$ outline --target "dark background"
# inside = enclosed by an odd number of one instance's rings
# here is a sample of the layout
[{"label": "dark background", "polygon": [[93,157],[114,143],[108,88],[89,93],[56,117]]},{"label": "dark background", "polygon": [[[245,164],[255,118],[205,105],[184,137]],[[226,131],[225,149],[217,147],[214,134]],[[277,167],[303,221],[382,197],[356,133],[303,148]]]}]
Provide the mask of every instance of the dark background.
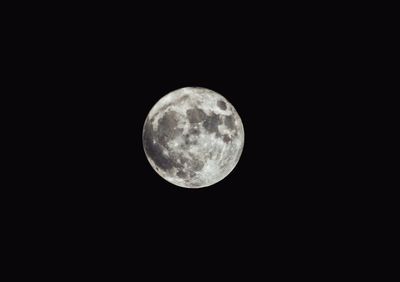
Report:
[{"label": "dark background", "polygon": [[[66,238],[64,247],[99,255],[120,250],[122,258],[146,247],[141,260],[168,259],[168,253],[181,255],[182,261],[194,254],[205,255],[212,261],[226,255],[234,257],[243,252],[240,259],[272,253],[269,259],[280,262],[288,252],[295,259],[304,259],[303,255],[314,247],[313,253],[317,258],[328,240],[330,248],[339,247],[342,234],[335,227],[344,215],[342,211],[351,199],[339,175],[351,173],[340,168],[341,146],[347,140],[336,133],[343,109],[349,106],[344,85],[352,68],[351,62],[343,63],[343,54],[352,47],[334,39],[338,36],[338,27],[323,8],[319,12],[299,13],[298,6],[247,9],[242,7],[206,9],[171,15],[161,7],[148,13],[135,9],[74,9],[72,13],[55,12],[44,18],[37,18],[38,25],[25,26],[29,65],[26,71],[38,76],[30,83],[39,91],[31,99],[46,108],[37,115],[42,115],[48,137],[43,144],[50,153],[39,176],[46,176],[42,186],[30,194],[42,199],[35,209],[43,210],[38,219],[51,228],[49,237]],[[177,187],[165,181],[152,169],[145,156],[141,140],[144,121],[151,108],[161,97],[174,90],[189,86],[205,87],[220,93],[233,104],[244,122],[245,144],[241,159],[231,174],[215,185],[201,189],[186,189]],[[151,257],[151,252],[165,249],[164,257]]]}]

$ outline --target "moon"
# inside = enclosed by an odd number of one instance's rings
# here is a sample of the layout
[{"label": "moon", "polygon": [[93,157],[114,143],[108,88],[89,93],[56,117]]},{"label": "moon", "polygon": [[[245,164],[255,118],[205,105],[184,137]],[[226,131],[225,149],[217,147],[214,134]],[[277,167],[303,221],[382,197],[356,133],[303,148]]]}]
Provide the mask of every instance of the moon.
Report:
[{"label": "moon", "polygon": [[240,116],[228,100],[214,91],[200,87],[186,87],[168,93],[157,102],[150,111],[144,123],[142,139],[144,151],[151,166],[162,178],[175,185],[186,188],[200,188],[210,186],[224,179],[236,166],[242,153],[244,144],[244,128]]}]

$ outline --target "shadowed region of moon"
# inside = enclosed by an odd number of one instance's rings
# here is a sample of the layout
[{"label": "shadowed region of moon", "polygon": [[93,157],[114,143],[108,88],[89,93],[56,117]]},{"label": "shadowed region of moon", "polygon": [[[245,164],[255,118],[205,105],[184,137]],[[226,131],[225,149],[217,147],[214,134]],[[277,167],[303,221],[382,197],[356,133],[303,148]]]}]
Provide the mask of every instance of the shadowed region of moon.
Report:
[{"label": "shadowed region of moon", "polygon": [[185,87],[172,92],[161,98],[150,111],[143,127],[143,145],[146,156],[152,166],[158,174],[169,182],[178,186],[188,188],[199,188],[213,185],[227,176],[234,168],[238,162],[244,146],[244,131],[242,122],[234,107],[223,96],[209,89],[197,87]]}]

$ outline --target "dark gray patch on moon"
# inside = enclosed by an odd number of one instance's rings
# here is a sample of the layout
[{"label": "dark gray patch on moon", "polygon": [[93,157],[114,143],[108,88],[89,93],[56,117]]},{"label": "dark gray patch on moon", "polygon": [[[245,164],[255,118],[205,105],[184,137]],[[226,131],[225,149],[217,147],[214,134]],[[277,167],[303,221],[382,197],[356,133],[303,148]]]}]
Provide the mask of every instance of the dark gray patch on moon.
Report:
[{"label": "dark gray patch on moon", "polygon": [[181,157],[180,160],[181,164],[183,165],[187,162],[187,158]]},{"label": "dark gray patch on moon", "polygon": [[196,128],[190,128],[189,130],[189,134],[197,136],[200,135],[200,130]]},{"label": "dark gray patch on moon", "polygon": [[217,103],[218,107],[223,110],[226,110],[227,107],[225,102],[221,100],[220,99]]},{"label": "dark gray patch on moon", "polygon": [[183,130],[179,128],[177,128],[178,120],[177,113],[173,111],[167,111],[158,121],[158,129],[157,133],[159,137],[160,142],[164,145],[166,145],[166,142],[174,138],[180,134]]},{"label": "dark gray patch on moon", "polygon": [[184,135],[185,145],[189,146],[191,145],[195,145],[197,144],[197,140],[193,139],[190,138],[190,135]]},{"label": "dark gray patch on moon", "polygon": [[189,138],[187,135],[185,137],[184,135],[185,145],[190,145],[190,143],[191,143]]},{"label": "dark gray patch on moon", "polygon": [[167,111],[163,116],[163,117],[158,120],[158,125],[161,130],[165,130],[164,129],[168,130],[175,127],[177,125],[178,121],[176,114],[176,112],[172,111]]},{"label": "dark gray patch on moon", "polygon": [[228,143],[232,140],[231,139],[226,133],[223,137],[223,141],[226,143]]},{"label": "dark gray patch on moon", "polygon": [[164,170],[168,170],[174,167],[174,162],[169,158],[163,154],[163,150],[162,146],[158,143],[157,142],[153,142],[157,136],[152,129],[151,125],[148,123],[145,127],[143,134],[143,140],[144,148],[149,158],[152,159],[155,164],[160,168]]},{"label": "dark gray patch on moon", "polygon": [[202,170],[203,166],[204,168],[204,163],[202,161],[195,159],[191,159],[190,164],[190,168],[194,171],[198,171]]},{"label": "dark gray patch on moon", "polygon": [[[147,120],[144,128],[143,135],[143,139],[144,149],[148,157],[153,161],[156,166],[165,171],[175,168],[179,169],[183,168],[183,164],[178,163],[179,156],[175,154],[170,155],[166,156],[163,151],[167,148],[166,144],[167,138],[171,138],[171,136],[176,133],[176,125],[175,114],[172,112],[164,115],[159,122],[158,132],[154,131],[151,123]],[[167,129],[161,126],[166,126],[168,129],[171,125],[173,134],[171,135],[166,133]]]},{"label": "dark gray patch on moon", "polygon": [[187,177],[187,173],[183,172],[185,171],[180,170],[175,174],[180,178],[186,179],[185,178]]},{"label": "dark gray patch on moon", "polygon": [[221,123],[221,121],[219,115],[212,113],[211,115],[207,116],[206,120],[204,121],[203,126],[209,133],[214,133],[219,134],[218,127]]},{"label": "dark gray patch on moon", "polygon": [[232,130],[235,129],[235,122],[233,117],[231,116],[233,115],[228,115],[230,116],[225,116],[224,123],[228,128]]},{"label": "dark gray patch on moon", "polygon": [[199,123],[206,119],[206,115],[203,110],[196,108],[192,108],[194,109],[188,109],[186,112],[188,118],[190,123]]}]

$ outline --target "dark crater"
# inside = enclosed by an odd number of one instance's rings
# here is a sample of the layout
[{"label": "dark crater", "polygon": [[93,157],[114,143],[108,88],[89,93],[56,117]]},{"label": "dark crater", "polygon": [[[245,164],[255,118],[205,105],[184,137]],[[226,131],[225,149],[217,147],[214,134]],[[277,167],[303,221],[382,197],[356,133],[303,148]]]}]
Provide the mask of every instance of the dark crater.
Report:
[{"label": "dark crater", "polygon": [[226,143],[228,143],[232,140],[231,139],[226,133],[223,137],[223,141]]},{"label": "dark crater", "polygon": [[217,103],[218,107],[223,110],[226,110],[227,107],[225,102],[221,100],[220,99]]},{"label": "dark crater", "polygon": [[204,121],[203,126],[209,133],[214,133],[219,134],[218,127],[222,122],[219,115],[212,113],[211,115],[207,116],[206,120]]},{"label": "dark crater", "polygon": [[232,130],[235,129],[235,123],[234,119],[232,115],[228,115],[230,116],[225,116],[224,123],[228,128]]},{"label": "dark crater", "polygon": [[194,109],[188,109],[186,112],[188,118],[190,123],[199,123],[206,119],[206,115],[203,110],[196,108],[192,108]]}]

